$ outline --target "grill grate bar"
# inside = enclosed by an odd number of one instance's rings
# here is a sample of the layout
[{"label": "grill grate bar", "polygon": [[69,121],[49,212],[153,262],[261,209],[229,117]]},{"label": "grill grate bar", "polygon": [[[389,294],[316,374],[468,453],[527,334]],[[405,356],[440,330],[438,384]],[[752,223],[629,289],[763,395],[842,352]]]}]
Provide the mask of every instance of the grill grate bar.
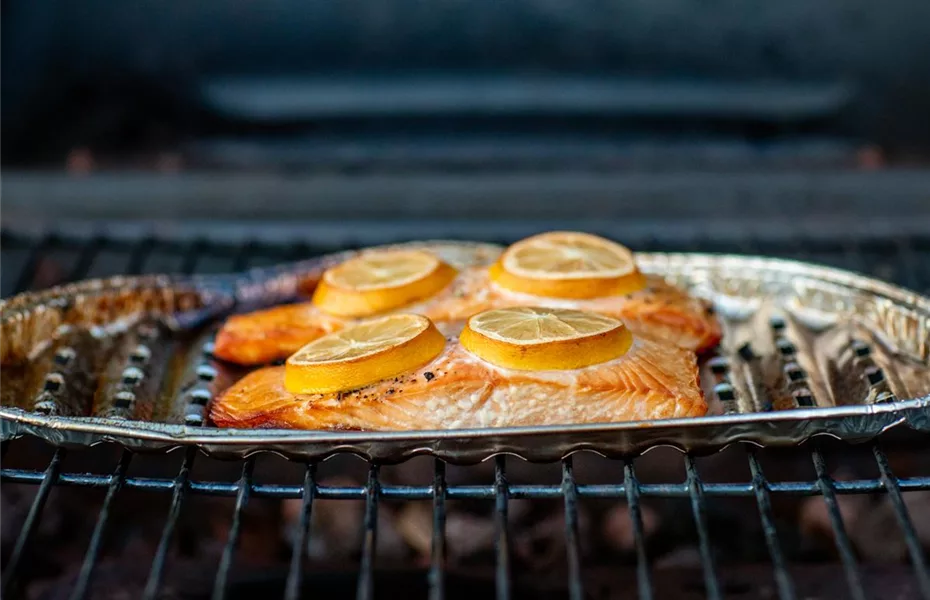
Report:
[{"label": "grill grate bar", "polygon": [[366,501],[363,525],[362,551],[359,576],[356,597],[365,600],[373,599],[374,589],[374,579],[373,575],[377,540],[378,512],[378,504],[380,483],[379,474],[379,467],[376,463],[370,466],[366,492]]},{"label": "grill grate bar", "polygon": [[811,453],[820,489],[826,505],[838,552],[843,565],[851,595],[854,600],[865,600],[866,596],[857,562],[840,511],[832,478],[827,473],[824,457],[818,448]]},{"label": "grill grate bar", "polygon": [[310,533],[313,503],[316,490],[316,479],[317,463],[312,463],[307,466],[304,476],[302,506],[296,534],[293,542],[291,559],[286,584],[284,599],[289,600],[299,599],[302,580],[302,566],[308,543]]},{"label": "grill grate bar", "polygon": [[[509,486],[508,497],[515,499],[560,499],[564,496],[560,485],[529,484]],[[429,486],[386,485],[381,487],[380,498],[388,500],[432,500],[433,488]],[[577,492],[580,499],[626,499],[626,490],[624,484],[578,484]],[[495,486],[459,485],[446,487],[446,498],[452,500],[492,500],[496,498]],[[661,484],[639,484],[640,496],[670,498],[691,497],[689,482]],[[702,483],[702,493],[706,496],[741,497],[754,496],[756,492],[751,483]],[[253,484],[249,493],[257,497],[301,499],[303,492],[303,485],[267,484]],[[768,492],[797,496],[821,496],[818,482],[790,481],[786,482],[768,482]],[[881,493],[887,489],[880,480],[863,479],[832,482],[837,494]],[[214,496],[237,496],[238,483],[214,481],[191,481],[189,486],[192,493]],[[317,486],[316,499],[366,499],[366,488],[359,486]],[[89,487],[107,487],[110,481],[109,475],[64,473],[60,475],[58,483],[62,485]],[[124,487],[153,492],[169,492],[173,490],[175,480],[141,477],[130,477],[125,480]],[[45,476],[42,470],[1,469],[0,482],[41,484]],[[903,492],[930,490],[930,475],[898,479],[898,488]]]},{"label": "grill grate bar", "polygon": [[924,282],[927,284],[922,288],[920,278],[918,274],[918,261],[911,243],[906,237],[900,237],[895,240],[898,258],[902,267],[902,285],[912,290],[925,292],[930,289],[930,282]]},{"label": "grill grate bar", "polygon": [[[126,474],[133,456],[128,450],[124,450],[110,480],[96,523],[82,563],[80,573],[71,594],[71,600],[79,600],[85,597],[91,580],[110,513],[110,507],[126,480]],[[93,238],[83,247],[71,278],[78,279],[85,276],[93,267],[95,257],[106,244],[102,235]],[[127,275],[136,275],[142,272],[145,267],[145,262],[154,246],[154,241],[150,236],[141,240],[130,249],[126,270]]]},{"label": "grill grate bar", "polygon": [[241,529],[243,511],[249,499],[255,459],[251,457],[244,461],[238,487],[232,524],[229,531],[229,535],[223,551],[215,579],[212,595],[212,600],[223,600],[226,595],[229,574]]},{"label": "grill grate bar", "polygon": [[930,569],[928,565],[902,495],[898,480],[892,472],[885,453],[875,444],[872,449],[874,456],[879,468],[881,481],[887,491],[900,527],[902,531],[911,561],[914,567],[922,596],[926,599],[930,600]]},{"label": "grill grate bar", "polygon": [[[126,270],[126,274],[131,275],[137,275],[142,273],[146,261],[155,247],[156,240],[150,235],[143,238],[133,245],[129,252],[129,256]],[[193,269],[186,272],[192,273]]]},{"label": "grill grate bar", "polygon": [[82,243],[77,255],[78,257],[70,272],[66,278],[66,281],[71,282],[80,280],[86,278],[93,267],[96,257],[105,245],[105,238],[101,235],[96,235]]},{"label": "grill grate bar", "polygon": [[437,458],[435,464],[433,491],[433,527],[431,547],[431,563],[428,575],[429,595],[429,600],[442,600],[445,595],[446,530],[446,509],[445,502],[446,498],[445,463]]},{"label": "grill grate bar", "polygon": [[28,548],[29,541],[39,521],[52,487],[58,479],[60,471],[60,464],[66,452],[63,448],[57,448],[43,474],[43,478],[26,518],[9,559],[4,566],[0,596],[9,597],[11,593],[16,571],[19,563]]},{"label": "grill grate bar", "polygon": [[251,259],[255,253],[256,243],[250,239],[241,243],[237,248],[233,256],[232,271],[237,272],[244,271],[248,266]]},{"label": "grill grate bar", "polygon": [[196,269],[201,256],[209,249],[209,243],[205,240],[201,238],[196,238],[190,242],[183,254],[181,269],[182,273],[193,273]]},{"label": "grill grate bar", "polygon": [[717,577],[714,558],[712,554],[709,536],[704,498],[703,484],[699,476],[693,458],[689,455],[685,455],[685,462],[688,486],[694,520],[699,540],[699,548],[701,559],[704,582],[708,598],[712,600],[718,600],[722,598]]},{"label": "grill grate bar", "polygon": [[572,457],[563,459],[562,466],[562,486],[565,508],[565,529],[568,565],[569,569],[569,595],[572,600],[582,600],[584,596],[579,541],[577,504],[578,504],[577,486],[574,477]]},{"label": "grill grate bar", "polygon": [[47,250],[55,243],[56,239],[54,235],[46,234],[37,241],[30,249],[26,259],[13,287],[13,293],[18,294],[31,289],[40,260]]},{"label": "grill grate bar", "polygon": [[[152,600],[157,597],[166,558],[183,503],[191,489],[190,478],[190,472],[196,457],[196,448],[188,448],[178,474],[173,483],[172,500],[159,543],[152,565],[143,595],[143,600]],[[140,273],[155,244],[155,239],[150,236],[143,239],[132,248],[127,268],[130,273]],[[185,263],[183,273],[190,274],[195,271],[200,255],[195,252],[185,257]]]},{"label": "grill grate bar", "polygon": [[292,240],[280,246],[282,259],[290,261],[299,261],[313,254],[309,244],[301,239],[296,241]]},{"label": "grill grate bar", "polygon": [[196,456],[196,449],[190,447],[187,451],[178,475],[174,481],[171,503],[159,543],[152,564],[149,575],[143,595],[143,600],[151,600],[157,597],[166,558],[176,524],[180,514],[182,505],[190,488],[190,471]]},{"label": "grill grate bar", "polygon": [[495,581],[496,585],[496,597],[500,599],[505,600],[510,597],[510,546],[508,516],[508,502],[510,494],[506,477],[506,458],[502,454],[495,458],[495,477],[494,488],[496,539],[495,543],[496,559]]},{"label": "grill grate bar", "polygon": [[860,245],[854,238],[850,238],[845,241],[844,255],[848,263],[851,270],[866,274],[870,273]]},{"label": "grill grate bar", "polygon": [[77,580],[70,596],[70,600],[80,600],[85,597],[97,558],[105,529],[109,516],[112,503],[124,483],[127,471],[133,455],[128,450],[124,450],[109,483],[108,490],[102,506],[87,550]]},{"label": "grill grate bar", "polygon": [[766,543],[775,571],[775,580],[780,600],[789,600],[796,597],[790,575],[787,570],[786,563],[777,535],[772,511],[769,485],[758,462],[753,449],[747,448],[747,454],[752,478],[752,482],[763,528]]},{"label": "grill grate bar", "polygon": [[653,594],[648,557],[646,550],[641,507],[639,503],[640,491],[640,484],[634,473],[633,460],[626,460],[624,467],[624,484],[632,528],[634,536],[634,542],[637,558],[637,586],[640,600],[652,600]]}]

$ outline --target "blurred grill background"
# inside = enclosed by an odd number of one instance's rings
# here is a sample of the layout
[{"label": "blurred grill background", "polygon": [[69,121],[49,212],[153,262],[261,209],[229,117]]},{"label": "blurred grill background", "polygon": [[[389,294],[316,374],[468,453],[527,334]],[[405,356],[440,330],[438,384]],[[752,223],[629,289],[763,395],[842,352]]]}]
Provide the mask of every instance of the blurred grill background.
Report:
[{"label": "blurred grill background", "polygon": [[664,0],[629,4],[604,0],[570,3],[542,0],[467,3],[456,0],[318,3],[310,6],[294,0],[184,3],[94,0],[78,5],[52,0],[12,1],[3,2],[3,111],[5,164],[60,166],[70,154],[72,166],[186,168],[208,165],[262,170],[285,166],[324,169],[446,161],[461,165],[568,160],[579,163],[594,156],[611,169],[625,162],[664,166],[701,159],[725,165],[757,161],[844,162],[861,144],[899,161],[926,150],[930,137],[925,108],[930,97],[930,45],[926,33],[930,10],[924,2],[893,0],[878,8],[866,1],[784,2],[775,7],[758,2]]},{"label": "blurred grill background", "polygon": [[499,2],[413,1],[306,3],[293,0],[204,2],[8,0],[3,2],[2,37],[4,215],[6,223],[55,218],[205,220],[254,218],[318,223],[322,219],[428,219],[563,220],[638,219],[661,231],[651,219],[732,218],[810,217],[819,225],[875,217],[914,225],[915,210],[927,209],[925,161],[930,151],[930,35],[930,5],[916,0],[803,2],[662,1],[654,2],[503,0]]}]

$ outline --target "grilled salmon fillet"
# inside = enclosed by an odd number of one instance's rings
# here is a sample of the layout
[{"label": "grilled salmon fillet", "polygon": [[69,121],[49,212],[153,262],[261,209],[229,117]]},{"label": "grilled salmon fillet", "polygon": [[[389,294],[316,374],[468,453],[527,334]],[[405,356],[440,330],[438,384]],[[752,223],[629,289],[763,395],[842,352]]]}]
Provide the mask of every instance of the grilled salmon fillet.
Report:
[{"label": "grilled salmon fillet", "polygon": [[708,411],[699,383],[695,353],[660,342],[639,337],[625,355],[605,363],[575,370],[527,371],[498,368],[466,351],[455,338],[448,341],[442,354],[422,368],[348,392],[298,395],[287,392],[284,383],[284,367],[266,367],[253,372],[232,386],[211,405],[210,417],[219,427],[315,429],[390,430],[454,429],[612,422],[702,416]]},{"label": "grilled salmon fillet", "polygon": [[[486,266],[475,266],[461,270],[455,280],[434,297],[412,306],[404,307],[402,311],[421,314],[429,318],[447,335],[459,333],[465,319],[483,310],[528,304],[593,311],[620,318],[635,335],[663,340],[685,349],[699,352],[714,347],[721,338],[720,326],[707,303],[668,283],[659,276],[648,276],[646,288],[629,295],[583,300],[572,300],[536,297],[505,290],[491,281]],[[264,364],[290,356],[305,344],[323,335],[344,327],[352,320],[329,315],[308,302],[281,306],[232,317],[221,327],[215,342],[215,355],[222,359],[245,365]],[[304,283],[304,291],[312,291],[312,282]]]}]

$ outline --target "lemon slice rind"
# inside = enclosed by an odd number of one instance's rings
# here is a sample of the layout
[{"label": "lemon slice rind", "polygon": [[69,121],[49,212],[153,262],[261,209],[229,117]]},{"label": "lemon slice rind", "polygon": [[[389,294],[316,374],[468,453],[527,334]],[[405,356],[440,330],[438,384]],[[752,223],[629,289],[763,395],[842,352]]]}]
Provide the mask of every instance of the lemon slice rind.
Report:
[{"label": "lemon slice rind", "polygon": [[285,365],[285,388],[293,394],[328,393],[355,389],[414,370],[430,362],[443,351],[446,342],[443,336],[429,319],[420,315],[400,314],[364,320],[309,343],[289,358]]},{"label": "lemon slice rind", "polygon": [[489,271],[491,280],[500,287],[515,292],[544,297],[578,299],[630,294],[645,287],[646,279],[637,267],[632,252],[626,247],[595,235],[573,232],[549,232],[524,239],[508,247]]},{"label": "lemon slice rind", "polygon": [[470,317],[460,336],[460,341],[465,349],[482,359],[499,367],[520,370],[573,370],[607,362],[626,354],[634,341],[628,329],[617,319],[591,312],[554,308],[512,307],[487,311]]},{"label": "lemon slice rind", "polygon": [[457,271],[432,253],[418,250],[389,250],[364,253],[327,270],[324,274],[314,292],[312,302],[323,311],[336,316],[354,318],[371,316],[405,307],[433,296],[444,288],[455,278]]}]

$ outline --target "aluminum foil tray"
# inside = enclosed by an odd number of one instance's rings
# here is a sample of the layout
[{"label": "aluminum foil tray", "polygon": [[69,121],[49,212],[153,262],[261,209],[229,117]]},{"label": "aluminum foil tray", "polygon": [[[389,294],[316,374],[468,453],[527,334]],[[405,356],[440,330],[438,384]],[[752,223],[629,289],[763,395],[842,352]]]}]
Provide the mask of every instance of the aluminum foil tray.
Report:
[{"label": "aluminum foil tray", "polygon": [[[111,440],[136,450],[162,451],[194,444],[212,456],[236,458],[268,450],[296,459],[319,459],[346,450],[380,462],[394,462],[425,453],[459,464],[480,461],[503,452],[534,461],[552,461],[584,449],[610,456],[632,455],[662,444],[693,452],[711,452],[739,440],[765,445],[796,445],[818,434],[862,442],[894,427],[930,432],[930,300],[912,292],[849,272],[796,262],[744,256],[688,254],[638,254],[642,270],[660,275],[712,301],[724,326],[724,340],[716,353],[702,360],[702,378],[711,409],[706,417],[630,423],[410,432],[369,432],[218,429],[205,422],[209,402],[245,371],[212,358],[212,337],[225,314],[297,299],[305,282],[348,253],[234,275],[194,278],[155,276],[85,282],[12,298],[2,303],[2,406],[0,412],[3,440],[30,434],[60,445],[90,445]],[[501,250],[495,245],[461,242],[422,242],[458,265],[490,263]]]}]

